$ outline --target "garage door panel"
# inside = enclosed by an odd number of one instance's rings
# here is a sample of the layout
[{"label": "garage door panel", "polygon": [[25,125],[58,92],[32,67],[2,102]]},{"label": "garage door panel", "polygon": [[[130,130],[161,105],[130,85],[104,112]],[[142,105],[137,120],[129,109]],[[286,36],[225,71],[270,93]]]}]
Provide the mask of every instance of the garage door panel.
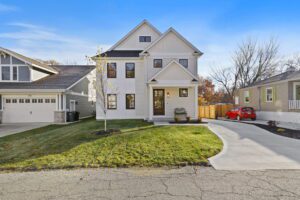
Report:
[{"label": "garage door panel", "polygon": [[3,123],[8,123],[31,122],[54,122],[54,112],[56,108],[56,103],[55,96],[35,96],[33,95],[29,97],[28,96],[24,96],[18,95],[20,96],[3,96]]}]

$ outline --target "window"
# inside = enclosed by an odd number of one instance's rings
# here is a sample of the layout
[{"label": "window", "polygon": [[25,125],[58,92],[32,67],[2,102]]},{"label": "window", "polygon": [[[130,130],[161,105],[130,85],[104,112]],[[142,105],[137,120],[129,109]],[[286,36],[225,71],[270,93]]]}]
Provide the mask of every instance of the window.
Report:
[{"label": "window", "polygon": [[126,94],[126,109],[135,109],[135,94]]},{"label": "window", "polygon": [[244,101],[245,103],[249,103],[250,101],[250,95],[249,91],[244,91]]},{"label": "window", "polygon": [[6,99],[6,103],[11,103],[11,99]]},{"label": "window", "polygon": [[[37,99],[32,99],[32,103],[37,103]],[[27,99],[26,98],[26,100],[27,100]],[[26,103],[27,103],[27,102],[26,101]]]},{"label": "window", "polygon": [[117,95],[115,94],[108,94],[107,97],[107,109],[117,109]]},{"label": "window", "polygon": [[110,78],[116,78],[117,74],[116,68],[116,66],[117,68],[116,63],[107,63],[107,77]]},{"label": "window", "polygon": [[139,36],[139,42],[151,42],[151,36]]},{"label": "window", "polygon": [[30,103],[30,99],[25,99],[25,103]]},{"label": "window", "polygon": [[17,66],[13,66],[13,79],[15,82],[18,78],[18,67]]},{"label": "window", "polygon": [[266,88],[266,102],[273,102],[273,88]]},{"label": "window", "polygon": [[19,66],[18,71],[19,81],[30,81],[30,71],[28,67],[29,66]]},{"label": "window", "polygon": [[50,99],[45,99],[45,103],[50,103]]},{"label": "window", "polygon": [[24,99],[19,99],[19,103],[24,103]]},{"label": "window", "polygon": [[188,97],[188,89],[186,88],[180,88],[179,91],[179,97]]},{"label": "window", "polygon": [[12,99],[12,103],[17,103],[17,99]]},{"label": "window", "polygon": [[162,68],[162,59],[154,59],[153,62],[153,67],[156,68]]},{"label": "window", "polygon": [[56,103],[56,99],[51,99],[51,103]]},{"label": "window", "polygon": [[10,66],[2,66],[2,80],[10,80]]},{"label": "window", "polygon": [[186,68],[188,68],[188,59],[179,59],[179,63],[185,67]]},{"label": "window", "polygon": [[43,103],[43,99],[38,99],[38,103]]},{"label": "window", "polygon": [[126,68],[126,78],[135,78],[135,63],[127,63],[125,64]]},{"label": "window", "polygon": [[69,108],[71,112],[76,111],[76,101],[74,100],[70,100],[70,108]]}]

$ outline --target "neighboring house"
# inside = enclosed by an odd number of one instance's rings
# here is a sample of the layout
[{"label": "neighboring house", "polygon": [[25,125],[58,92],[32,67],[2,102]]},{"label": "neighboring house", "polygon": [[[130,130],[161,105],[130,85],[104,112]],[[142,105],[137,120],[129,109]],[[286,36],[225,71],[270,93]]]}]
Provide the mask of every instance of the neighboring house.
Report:
[{"label": "neighboring house", "polygon": [[236,103],[242,106],[249,106],[254,107],[257,111],[257,118],[265,120],[273,120],[287,122],[300,122],[300,71],[296,71],[292,69],[280,74],[258,82],[248,87],[240,89],[236,98]]},{"label": "neighboring house", "polygon": [[62,65],[52,66],[47,65],[4,48],[0,48],[0,122],[5,123],[36,122],[54,122],[61,123],[66,121],[66,111],[76,111],[80,112],[80,117],[84,117],[91,116],[95,109],[94,103],[90,96],[92,82],[95,77],[92,73],[95,73],[95,66],[81,66],[77,65],[73,66]]},{"label": "neighboring house", "polygon": [[[185,108],[188,116],[192,119],[198,119],[198,81],[197,60],[203,53],[172,28],[170,28],[163,34],[147,21],[144,20],[124,37],[103,54],[106,58],[107,62],[106,72],[109,84],[107,99],[107,119],[116,119],[139,118],[151,121],[156,120],[167,120],[174,119],[174,108]],[[96,107],[97,119],[103,119],[104,115],[99,103],[100,99],[98,98]],[[92,58],[97,62],[97,55]]]}]

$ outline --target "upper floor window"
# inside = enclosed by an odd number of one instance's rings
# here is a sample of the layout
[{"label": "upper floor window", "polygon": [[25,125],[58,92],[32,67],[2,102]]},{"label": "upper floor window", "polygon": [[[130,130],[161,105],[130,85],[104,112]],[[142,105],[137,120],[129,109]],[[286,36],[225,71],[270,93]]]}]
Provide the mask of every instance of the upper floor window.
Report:
[{"label": "upper floor window", "polygon": [[162,68],[162,59],[154,59],[153,62],[153,67],[156,68]]},{"label": "upper floor window", "polygon": [[2,66],[1,69],[2,73],[1,78],[2,76],[2,80],[10,80],[10,66]]},{"label": "upper floor window", "polygon": [[151,42],[151,36],[139,36],[139,42]]},{"label": "upper floor window", "polygon": [[186,68],[188,68],[188,59],[179,59],[179,63],[185,67]]},{"label": "upper floor window", "polygon": [[126,70],[126,78],[135,78],[135,63],[127,63],[125,64]]},{"label": "upper floor window", "polygon": [[116,78],[117,74],[117,67],[116,63],[107,63],[107,78]]},{"label": "upper floor window", "polygon": [[245,103],[249,103],[250,101],[250,92],[248,91],[244,91],[244,101]]},{"label": "upper floor window", "polygon": [[266,102],[273,102],[273,88],[266,88]]}]

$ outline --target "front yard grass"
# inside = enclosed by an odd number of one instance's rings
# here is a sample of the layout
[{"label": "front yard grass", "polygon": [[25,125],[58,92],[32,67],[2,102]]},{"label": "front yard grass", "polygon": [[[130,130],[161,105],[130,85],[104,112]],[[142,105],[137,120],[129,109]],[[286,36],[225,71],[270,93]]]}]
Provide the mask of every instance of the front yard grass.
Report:
[{"label": "front yard grass", "polygon": [[141,120],[114,120],[108,121],[108,128],[116,128],[121,130],[120,134],[105,136],[100,136],[93,133],[103,129],[103,123],[91,118],[74,124],[66,125],[53,125],[0,138],[0,170],[26,170],[49,169],[84,167],[118,167],[141,166],[173,166],[189,164],[204,164],[208,162],[208,158],[218,153],[222,148],[222,142],[209,130],[205,127],[201,126],[155,126]]}]

